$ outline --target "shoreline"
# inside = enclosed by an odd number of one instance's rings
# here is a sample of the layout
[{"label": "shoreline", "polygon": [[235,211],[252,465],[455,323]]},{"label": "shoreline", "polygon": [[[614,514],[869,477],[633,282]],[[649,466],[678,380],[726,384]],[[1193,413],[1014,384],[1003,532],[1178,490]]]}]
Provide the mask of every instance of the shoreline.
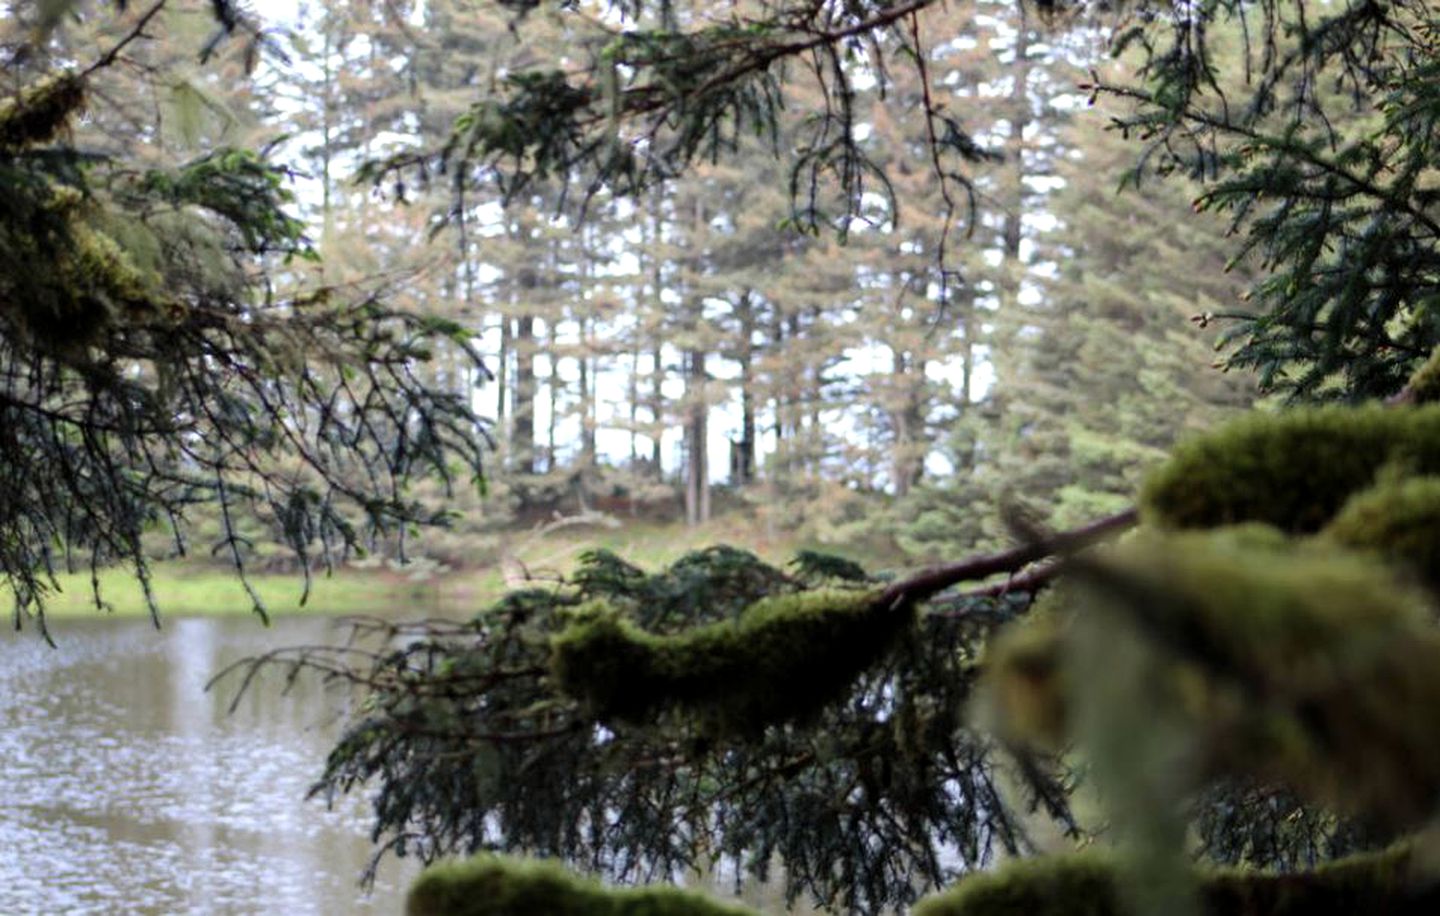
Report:
[{"label": "shoreline", "polygon": [[[477,601],[477,586],[485,577],[483,573],[434,574],[418,579],[403,573],[339,567],[332,573],[313,573],[310,594],[303,607],[304,581],[301,573],[257,573],[246,576],[269,616],[339,616],[350,614],[405,615],[408,611],[433,615],[436,609],[464,612],[464,607]],[[162,620],[187,617],[254,616],[254,603],[235,571],[180,564],[157,563],[152,569],[151,584]],[[58,587],[44,596],[44,614],[51,620],[86,618],[149,618],[150,611],[139,583],[128,567],[117,567],[100,572],[101,597],[107,607],[96,607],[89,572],[56,575]]]}]

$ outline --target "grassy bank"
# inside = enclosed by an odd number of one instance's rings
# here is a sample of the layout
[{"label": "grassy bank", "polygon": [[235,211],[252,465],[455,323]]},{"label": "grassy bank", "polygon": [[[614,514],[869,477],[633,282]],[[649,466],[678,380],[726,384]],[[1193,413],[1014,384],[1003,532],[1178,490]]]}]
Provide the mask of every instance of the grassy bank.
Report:
[{"label": "grassy bank", "polygon": [[[411,582],[405,577],[386,573],[341,569],[332,576],[316,575],[306,606],[300,606],[304,580],[298,575],[253,575],[250,581],[270,614],[309,613],[385,613],[424,609],[433,605],[436,586],[433,582]],[[251,614],[254,603],[233,571],[175,563],[160,563],[153,568],[152,587],[164,617]],[[101,594],[109,613],[119,616],[149,616],[141,587],[129,569],[115,568],[101,573]],[[97,610],[88,573],[58,576],[61,591],[47,597],[46,613],[53,617],[71,617],[104,613]]]},{"label": "grassy bank", "polygon": [[[399,616],[468,615],[494,600],[509,588],[554,580],[572,570],[580,554],[589,549],[606,548],[649,570],[662,567],[688,552],[721,542],[750,550],[771,563],[782,564],[807,545],[785,533],[770,531],[746,516],[732,515],[693,529],[678,523],[633,522],[624,524],[545,527],[502,533],[485,555],[494,559],[462,570],[426,575],[383,563],[365,564],[370,568],[338,567],[332,575],[316,574],[307,604],[299,606],[304,583],[298,574],[253,574],[250,580],[270,614],[315,613],[394,614]],[[232,570],[174,561],[154,564],[152,586],[164,616],[250,614],[254,605]],[[119,567],[101,573],[101,594],[115,616],[149,615],[140,585],[128,569]],[[88,574],[59,576],[61,591],[48,597],[47,613],[58,618],[97,614]]]}]

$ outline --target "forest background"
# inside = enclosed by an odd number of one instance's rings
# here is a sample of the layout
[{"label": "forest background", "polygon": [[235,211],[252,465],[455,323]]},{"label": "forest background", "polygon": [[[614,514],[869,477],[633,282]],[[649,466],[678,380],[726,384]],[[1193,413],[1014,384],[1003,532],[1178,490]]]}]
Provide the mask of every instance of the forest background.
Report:
[{"label": "forest background", "polygon": [[[320,603],[368,609],[420,590],[462,603],[533,574],[561,572],[585,546],[619,546],[652,563],[713,541],[748,546],[775,560],[812,545],[901,569],[996,546],[1006,540],[1005,511],[1062,529],[1124,508],[1142,474],[1183,434],[1204,429],[1255,401],[1254,379],[1220,371],[1210,316],[1229,308],[1255,277],[1244,262],[1234,266],[1226,219],[1190,208],[1198,187],[1181,177],[1120,188],[1135,149],[1076,85],[1106,61],[1107,28],[1047,23],[1015,2],[942,5],[920,14],[939,106],[978,142],[973,220],[949,220],[935,171],[915,165],[924,112],[916,77],[897,67],[883,91],[858,60],[857,131],[866,154],[893,171],[893,201],[878,184],[844,225],[807,233],[795,219],[788,166],[762,137],[633,197],[596,196],[578,221],[558,183],[535,183],[516,201],[436,175],[429,183],[356,180],[365,164],[436,141],[468,110],[475,90],[600,28],[583,17],[515,16],[498,4],[334,2],[262,11],[272,50],[247,80],[243,48],[220,46],[220,63],[192,57],[214,27],[202,4],[162,10],[164,77],[112,87],[127,117],[153,120],[154,133],[124,153],[145,162],[184,158],[227,146],[265,148],[285,166],[320,260],[289,278],[297,286],[385,281],[389,303],[472,329],[484,366],[443,348],[425,369],[426,381],[470,401],[495,439],[484,492],[467,488],[443,500],[445,526],[386,541],[355,565],[386,570],[387,589],[318,580]],[[251,597],[221,574],[235,563],[219,509],[201,506],[188,558],[160,568],[156,594],[185,604],[247,610]],[[294,573],[297,560],[271,516],[237,509],[242,561],[251,573]],[[793,146],[822,102],[798,83],[787,87],[779,144]],[[123,610],[145,607],[137,587],[118,574],[107,580],[107,600]],[[293,606],[299,590],[261,575],[255,587],[274,608]],[[52,601],[55,612],[82,611],[91,604],[82,575]],[[175,549],[163,527],[146,535],[146,551],[163,559]],[[115,25],[102,13],[72,28],[69,41]],[[938,248],[949,231],[948,283],[936,271]]]}]

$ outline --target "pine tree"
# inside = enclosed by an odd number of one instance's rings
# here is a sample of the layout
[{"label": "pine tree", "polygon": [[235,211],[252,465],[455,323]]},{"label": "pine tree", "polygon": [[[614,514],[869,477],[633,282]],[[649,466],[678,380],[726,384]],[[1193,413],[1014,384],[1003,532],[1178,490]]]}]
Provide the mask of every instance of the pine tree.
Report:
[{"label": "pine tree", "polygon": [[[7,24],[17,52],[4,64],[9,90],[0,108],[0,162],[4,220],[0,220],[0,363],[6,476],[0,487],[0,566],[16,598],[16,622],[42,610],[56,569],[123,561],[147,584],[149,566],[141,535],[150,527],[167,526],[181,550],[188,542],[190,508],[202,501],[217,505],[223,521],[219,545],[243,568],[242,536],[233,521],[240,510],[269,517],[305,567],[363,546],[369,534],[428,520],[427,510],[400,495],[404,481],[432,472],[450,482],[457,456],[478,475],[484,430],[464,402],[430,388],[406,368],[427,361],[436,346],[469,346],[462,329],[387,306],[382,288],[290,285],[293,267],[315,257],[304,226],[290,211],[289,175],[255,153],[209,141],[182,160],[168,143],[133,152],[161,129],[105,101],[148,99],[147,110],[176,85],[152,79],[164,62],[145,59],[168,5],[159,3],[121,17],[109,12],[83,15],[75,32],[23,16]],[[264,39],[227,4],[218,4],[219,30],[189,50],[209,54],[238,45],[244,58]],[[87,28],[106,38],[98,55],[79,35]],[[299,472],[283,473],[285,462],[299,459]]]},{"label": "pine tree", "polygon": [[[949,491],[935,492],[924,516],[903,535],[910,548],[935,555],[972,546],[962,539],[1004,530],[1003,511],[1026,511],[1041,523],[1064,529],[1124,509],[1146,471],[1160,462],[1178,439],[1206,430],[1249,405],[1256,396],[1251,377],[1216,371],[1213,328],[1198,327],[1210,315],[1234,307],[1255,275],[1246,262],[1227,270],[1234,253],[1226,221],[1192,211],[1191,202],[1204,188],[1179,176],[1122,187],[1119,180],[1133,162],[1134,148],[1110,127],[1104,108],[1078,115],[1060,135],[1059,147],[1070,152],[1055,169],[1064,186],[1047,199],[1056,227],[1036,238],[1035,303],[1011,308],[1012,341],[992,351],[998,377],[994,417],[979,433],[988,458],[972,477],[959,479]],[[954,430],[957,450],[972,449],[973,427]],[[992,494],[986,525],[980,528],[975,504]],[[957,516],[969,518],[970,525],[951,523]]]}]

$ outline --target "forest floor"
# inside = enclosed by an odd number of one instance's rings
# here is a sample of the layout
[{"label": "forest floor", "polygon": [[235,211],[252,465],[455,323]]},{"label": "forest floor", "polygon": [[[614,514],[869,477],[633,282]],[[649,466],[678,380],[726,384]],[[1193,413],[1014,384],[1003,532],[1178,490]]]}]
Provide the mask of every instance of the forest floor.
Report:
[{"label": "forest floor", "polygon": [[[332,574],[314,573],[308,600],[301,606],[304,583],[300,573],[252,573],[247,577],[269,613],[379,614],[401,616],[469,616],[513,587],[549,583],[572,571],[582,552],[603,547],[648,570],[659,569],[689,551],[721,543],[749,550],[772,564],[783,565],[802,548],[824,549],[789,532],[772,530],[743,513],[731,513],[694,528],[679,522],[622,521],[602,516],[588,522],[578,519],[499,533],[498,548],[487,551],[488,560],[462,570],[451,570],[424,560],[407,566],[375,559],[335,567]],[[251,614],[254,603],[232,569],[209,562],[172,561],[153,564],[151,586],[164,617]],[[140,616],[149,614],[142,590],[131,569],[121,565],[100,573],[101,594],[111,615]],[[58,575],[59,590],[46,597],[46,614],[61,617],[98,614],[88,572]]]}]

